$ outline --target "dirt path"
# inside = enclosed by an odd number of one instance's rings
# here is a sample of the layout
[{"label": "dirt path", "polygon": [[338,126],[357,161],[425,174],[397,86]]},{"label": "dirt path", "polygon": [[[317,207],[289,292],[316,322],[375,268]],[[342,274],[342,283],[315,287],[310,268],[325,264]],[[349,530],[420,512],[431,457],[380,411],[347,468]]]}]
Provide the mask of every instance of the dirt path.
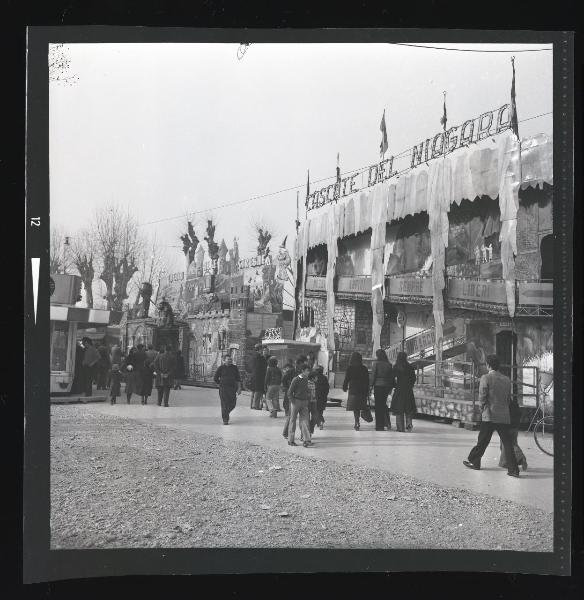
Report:
[{"label": "dirt path", "polygon": [[489,549],[551,551],[552,523],[549,513],[496,498],[456,490],[375,469],[342,465],[321,459],[299,456],[246,442],[227,441],[201,433],[192,433],[97,413],[90,405],[52,406],[51,435],[51,531],[53,548],[189,547],[273,547]]}]

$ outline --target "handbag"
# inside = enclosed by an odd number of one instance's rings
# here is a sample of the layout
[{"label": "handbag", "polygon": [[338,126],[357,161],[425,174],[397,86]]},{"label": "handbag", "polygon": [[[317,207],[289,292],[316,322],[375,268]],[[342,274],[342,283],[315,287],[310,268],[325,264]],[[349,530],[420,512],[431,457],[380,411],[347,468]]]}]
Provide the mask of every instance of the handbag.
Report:
[{"label": "handbag", "polygon": [[363,420],[368,423],[371,423],[373,420],[373,416],[371,412],[371,410],[369,406],[367,406],[367,407],[361,410],[360,415]]}]

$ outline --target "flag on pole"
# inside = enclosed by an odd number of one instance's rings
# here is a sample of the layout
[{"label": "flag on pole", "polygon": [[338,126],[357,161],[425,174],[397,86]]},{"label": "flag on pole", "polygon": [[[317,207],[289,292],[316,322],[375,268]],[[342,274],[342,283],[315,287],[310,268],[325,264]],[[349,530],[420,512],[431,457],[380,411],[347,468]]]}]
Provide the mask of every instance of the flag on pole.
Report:
[{"label": "flag on pole", "polygon": [[384,110],[380,126],[380,130],[382,133],[382,139],[380,145],[380,153],[381,157],[383,157],[388,148],[388,141],[386,125],[385,116],[385,110]]},{"label": "flag on pole", "polygon": [[337,183],[340,184],[341,182],[340,160],[340,156],[338,152],[337,156],[337,160],[336,175]]},{"label": "flag on pole", "polygon": [[514,57],[511,57],[512,69],[513,74],[512,74],[511,97],[510,120],[510,126],[514,133],[519,139],[518,125],[517,110],[516,103],[515,80],[515,76]]},{"label": "flag on pole", "polygon": [[442,118],[441,116],[440,122],[443,127],[444,131],[446,131],[447,123],[447,112],[445,100],[446,96],[446,92],[445,91],[443,92],[444,96],[443,114]]}]

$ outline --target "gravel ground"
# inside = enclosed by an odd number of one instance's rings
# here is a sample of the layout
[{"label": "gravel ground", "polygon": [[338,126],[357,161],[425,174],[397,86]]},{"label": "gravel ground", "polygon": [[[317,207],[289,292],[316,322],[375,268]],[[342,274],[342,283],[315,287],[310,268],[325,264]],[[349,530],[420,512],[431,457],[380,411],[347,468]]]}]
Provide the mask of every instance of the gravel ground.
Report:
[{"label": "gravel ground", "polygon": [[97,413],[89,405],[52,406],[51,433],[51,548],[196,547],[274,547],[495,549],[533,551],[552,551],[552,517],[545,512],[496,498],[452,489],[375,469],[343,465],[302,455],[304,449],[299,445],[297,455],[248,443],[227,441],[207,435],[190,433]]}]

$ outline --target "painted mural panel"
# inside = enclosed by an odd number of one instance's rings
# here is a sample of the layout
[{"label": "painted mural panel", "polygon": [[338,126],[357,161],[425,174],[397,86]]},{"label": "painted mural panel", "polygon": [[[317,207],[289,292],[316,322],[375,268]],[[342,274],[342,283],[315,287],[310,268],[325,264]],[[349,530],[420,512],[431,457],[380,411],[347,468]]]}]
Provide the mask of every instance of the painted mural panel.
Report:
[{"label": "painted mural panel", "polygon": [[426,214],[408,216],[398,224],[387,228],[386,239],[390,245],[391,249],[385,269],[387,276],[420,271],[429,261],[431,253],[430,238],[430,233],[428,229],[428,218]]},{"label": "painted mural panel", "polygon": [[371,251],[370,247],[371,241],[371,232],[339,240],[339,250],[336,265],[336,274],[339,276],[346,276],[371,275]]},{"label": "painted mural panel", "polygon": [[326,276],[328,255],[326,246],[322,245],[309,249],[306,260],[307,268],[307,276],[322,277]]}]

